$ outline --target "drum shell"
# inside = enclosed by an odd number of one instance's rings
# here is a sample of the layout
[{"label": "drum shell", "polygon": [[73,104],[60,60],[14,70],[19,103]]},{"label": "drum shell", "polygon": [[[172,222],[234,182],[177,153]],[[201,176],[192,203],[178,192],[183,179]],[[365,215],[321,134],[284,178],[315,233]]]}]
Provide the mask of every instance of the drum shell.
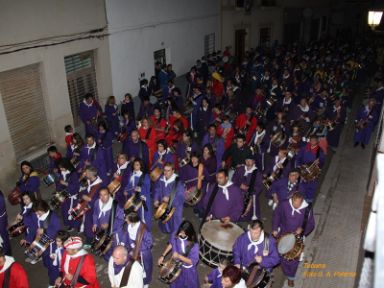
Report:
[{"label": "drum shell", "polygon": [[295,236],[295,242],[293,246],[288,252],[284,253],[281,252],[280,247],[281,241],[283,241],[284,237],[291,235],[293,235],[292,233],[288,233],[284,235],[283,235],[278,239],[277,244],[279,254],[287,261],[299,260],[301,254],[304,249],[304,244],[302,238],[300,237]]},{"label": "drum shell", "polygon": [[24,224],[23,221],[21,221],[13,225],[8,228],[9,235],[13,238],[17,237],[24,233],[25,232],[27,228]]},{"label": "drum shell", "polygon": [[203,196],[202,190],[197,189],[197,187],[191,187],[190,189],[186,190],[185,201],[189,206],[194,206],[198,204],[201,200]]},{"label": "drum shell", "polygon": [[177,262],[176,262],[172,259],[170,259],[160,267],[159,276],[159,280],[166,284],[170,284],[172,283],[180,276],[181,272],[181,264]]},{"label": "drum shell", "polygon": [[150,178],[152,182],[156,182],[160,177],[163,171],[162,170],[160,167],[156,167],[151,171],[150,176]]},{"label": "drum shell", "polygon": [[21,197],[22,193],[19,187],[17,185],[8,195],[8,200],[11,205],[17,205],[21,203]]}]

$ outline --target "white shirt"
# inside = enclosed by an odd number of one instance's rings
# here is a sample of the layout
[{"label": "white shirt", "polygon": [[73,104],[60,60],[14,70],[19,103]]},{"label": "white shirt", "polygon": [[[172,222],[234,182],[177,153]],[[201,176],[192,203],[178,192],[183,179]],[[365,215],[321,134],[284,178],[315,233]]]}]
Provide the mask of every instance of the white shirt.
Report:
[{"label": "white shirt", "polygon": [[239,283],[234,286],[234,288],[247,288],[246,283],[244,279],[241,279]]},{"label": "white shirt", "polygon": [[[144,287],[143,278],[143,268],[140,264],[139,262],[135,261],[132,266],[130,274],[127,285],[122,287],[125,288],[142,288]],[[108,264],[108,276],[112,287],[120,287],[120,284],[125,268],[121,270],[119,274],[115,275],[114,273],[113,262],[113,257],[110,257]]]}]

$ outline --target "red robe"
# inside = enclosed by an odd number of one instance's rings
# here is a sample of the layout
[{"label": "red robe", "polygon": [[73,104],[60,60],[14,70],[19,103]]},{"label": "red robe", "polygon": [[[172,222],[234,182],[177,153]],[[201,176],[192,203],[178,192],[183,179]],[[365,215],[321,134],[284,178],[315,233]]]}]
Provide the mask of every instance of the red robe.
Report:
[{"label": "red robe", "polygon": [[147,138],[148,130],[149,129],[145,129],[142,127],[141,126],[138,130],[140,137],[140,139],[146,143],[149,151],[149,165],[151,165],[151,162],[154,154],[157,149],[156,138],[156,130],[153,128],[151,128],[151,130],[149,133],[148,137]]},{"label": "red robe", "polygon": [[[252,117],[250,123],[251,121],[251,125],[248,127],[246,135],[246,143],[250,143],[249,142],[256,129],[257,125],[257,121],[256,117]],[[242,129],[246,126],[247,119],[247,115],[244,113],[243,113],[238,116],[237,117],[235,121],[235,130]]]},{"label": "red robe", "polygon": [[[150,119],[153,124],[153,128],[156,129],[164,129],[167,127],[167,123],[165,119],[162,118],[158,119],[157,120],[153,114],[151,117],[150,115]],[[160,140],[165,139],[165,131],[156,131],[156,141]]]},{"label": "red robe", "polygon": [[181,116],[181,117],[177,119],[176,117],[172,116],[171,116],[169,120],[169,126],[170,126],[168,134],[166,136],[166,141],[168,146],[173,146],[177,143],[181,141],[182,137],[182,132],[180,131],[176,131],[174,128],[174,127],[176,120],[180,120],[185,131],[186,130],[189,128],[189,123],[187,119],[185,117]]},{"label": "red robe", "polygon": [[[16,262],[14,262],[11,268],[7,268],[10,269],[10,276],[9,287],[16,288],[30,288],[27,275],[22,265]],[[0,273],[0,287],[3,287],[3,285],[6,269],[4,272]],[[3,267],[4,266],[0,266],[0,271],[2,271]]]},{"label": "red robe", "polygon": [[[86,253],[82,267],[80,271],[78,281],[82,278],[89,283],[89,284],[84,287],[88,288],[99,288],[100,285],[97,279],[96,269],[94,259],[92,255]],[[76,271],[77,266],[82,256],[78,256],[80,257],[73,258],[69,260],[69,266],[68,273],[74,275]],[[61,263],[61,270],[63,274],[63,280],[66,272],[64,268],[65,260],[67,255],[67,251],[64,251]],[[79,287],[83,287],[85,285],[78,282],[75,286],[75,288]],[[64,283],[70,285],[70,280],[65,280]]]},{"label": "red robe", "polygon": [[224,92],[224,87],[223,83],[215,79],[213,81],[212,93],[217,99],[221,100],[223,96]]}]

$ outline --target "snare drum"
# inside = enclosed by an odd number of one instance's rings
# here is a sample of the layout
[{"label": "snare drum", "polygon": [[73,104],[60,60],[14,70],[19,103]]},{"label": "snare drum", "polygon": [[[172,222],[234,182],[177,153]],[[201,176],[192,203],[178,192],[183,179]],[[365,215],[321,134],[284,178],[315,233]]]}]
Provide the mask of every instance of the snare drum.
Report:
[{"label": "snare drum", "polygon": [[247,287],[252,288],[268,288],[272,287],[272,283],[273,283],[271,275],[267,270],[263,269],[258,269],[256,273],[253,278],[254,279],[249,279],[249,273],[252,271],[243,271],[245,272],[243,278],[247,279],[246,283]]},{"label": "snare drum", "polygon": [[159,280],[164,283],[166,284],[170,284],[173,282],[180,276],[181,272],[181,268],[182,262],[176,261],[173,259],[171,259],[166,262],[162,264],[161,265],[159,273]]},{"label": "snare drum", "polygon": [[128,213],[128,211],[135,211],[136,212],[139,210],[143,203],[142,201],[143,201],[140,196],[140,193],[135,193],[128,199],[124,205],[124,211],[127,211],[126,213]]},{"label": "snare drum", "polygon": [[279,254],[286,260],[290,261],[299,259],[301,254],[304,249],[304,244],[302,238],[297,236],[293,233],[289,233],[284,235],[279,238],[277,246]]},{"label": "snare drum", "polygon": [[232,249],[234,244],[236,240],[244,231],[241,227],[233,223],[231,223],[224,227],[220,220],[212,220],[214,221],[207,222],[202,226],[201,233],[199,241],[200,247],[200,256],[204,263],[212,267],[218,267],[221,259],[224,258],[228,258],[231,260],[233,256]]},{"label": "snare drum", "polygon": [[43,234],[40,238],[39,240],[35,239],[29,247],[25,252],[26,255],[29,259],[37,261],[53,240],[48,236],[45,234]]},{"label": "snare drum", "polygon": [[198,190],[196,186],[193,186],[185,191],[185,200],[186,204],[191,205],[189,206],[194,206],[199,203],[202,198],[203,194],[201,190],[202,189]]},{"label": "snare drum", "polygon": [[17,237],[24,233],[25,232],[27,228],[24,223],[23,221],[19,221],[8,228],[9,235],[13,238]]},{"label": "snare drum", "polygon": [[104,255],[109,251],[112,246],[113,238],[114,237],[104,230],[102,230],[98,233],[97,233],[91,247],[92,250],[96,255],[100,256]]},{"label": "snare drum", "polygon": [[171,218],[175,212],[175,208],[171,206],[172,207],[167,207],[170,205],[166,202],[162,202],[158,208],[157,209],[154,216],[156,220],[158,220],[162,221],[163,224],[167,223]]},{"label": "snare drum", "polygon": [[121,181],[118,179],[114,179],[114,180],[110,182],[110,183],[107,187],[110,193],[111,194],[113,195],[120,189],[121,185]]},{"label": "snare drum", "polygon": [[50,173],[44,177],[43,180],[43,181],[46,185],[48,187],[55,183],[56,181],[57,176],[53,173]]},{"label": "snare drum", "polygon": [[163,171],[162,170],[160,167],[156,167],[151,171],[150,176],[150,178],[152,182],[156,182],[160,177]]},{"label": "snare drum", "polygon": [[54,192],[52,197],[49,202],[49,207],[50,205],[51,210],[55,210],[60,207],[60,206],[69,196],[68,192],[65,190],[61,190],[63,191],[58,191]]},{"label": "snare drum", "polygon": [[17,185],[8,195],[8,201],[9,201],[11,205],[17,205],[21,203],[21,195],[22,193],[19,187]]}]

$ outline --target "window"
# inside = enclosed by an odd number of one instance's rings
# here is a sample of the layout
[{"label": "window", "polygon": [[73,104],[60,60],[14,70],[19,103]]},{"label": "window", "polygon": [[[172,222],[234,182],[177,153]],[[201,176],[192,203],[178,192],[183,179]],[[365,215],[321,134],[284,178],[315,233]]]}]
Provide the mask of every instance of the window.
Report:
[{"label": "window", "polygon": [[274,6],[276,6],[276,0],[261,0],[261,6],[269,7]]},{"label": "window", "polygon": [[204,40],[204,55],[206,56],[215,52],[215,33],[210,33],[212,34],[205,35]]},{"label": "window", "polygon": [[67,82],[70,100],[71,109],[75,126],[78,126],[80,123],[80,119],[78,113],[79,106],[83,98],[86,93],[91,93],[97,98],[97,92],[96,75],[94,61],[94,52],[92,51],[85,52],[69,56],[64,58],[67,77]]},{"label": "window", "polygon": [[166,49],[160,49],[162,50],[158,50],[154,52],[154,59],[155,63],[158,62],[159,62],[164,65],[167,63],[166,60]]},{"label": "window", "polygon": [[262,27],[264,28],[260,28],[260,42],[259,40],[260,46],[266,47],[268,47],[270,46],[271,36],[271,29],[268,27]]}]

